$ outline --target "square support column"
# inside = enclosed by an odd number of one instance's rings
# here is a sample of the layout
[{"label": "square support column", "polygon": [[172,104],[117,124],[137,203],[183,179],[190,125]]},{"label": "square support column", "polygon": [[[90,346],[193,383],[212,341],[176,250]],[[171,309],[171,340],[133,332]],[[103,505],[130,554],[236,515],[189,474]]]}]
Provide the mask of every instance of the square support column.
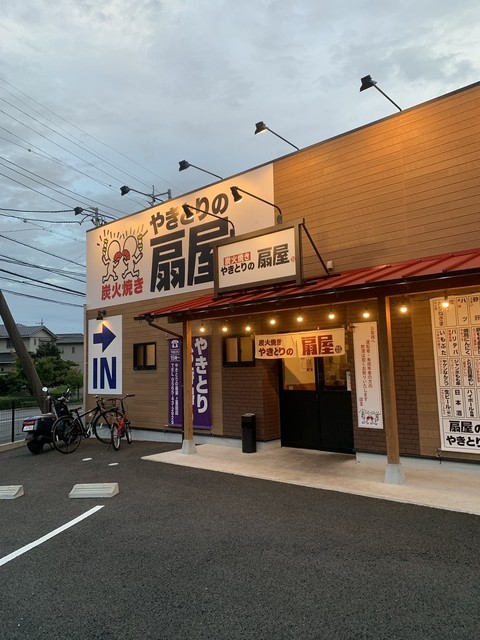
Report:
[{"label": "square support column", "polygon": [[400,462],[397,412],[396,407],[396,396],[394,376],[390,306],[389,297],[378,297],[378,323],[379,353],[381,376],[385,431],[386,431],[387,465],[385,472],[385,483],[404,484],[404,475]]}]

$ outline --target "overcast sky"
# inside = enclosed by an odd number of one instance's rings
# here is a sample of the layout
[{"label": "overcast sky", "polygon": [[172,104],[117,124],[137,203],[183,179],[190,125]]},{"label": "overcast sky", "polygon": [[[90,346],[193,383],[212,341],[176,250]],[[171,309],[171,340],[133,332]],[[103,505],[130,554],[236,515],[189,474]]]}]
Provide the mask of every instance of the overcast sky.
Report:
[{"label": "overcast sky", "polygon": [[138,195],[120,196],[120,186],[125,184],[140,191],[162,193],[170,189],[174,198],[214,180],[194,167],[179,173],[179,161],[184,159],[225,178],[294,151],[290,146],[270,133],[254,136],[255,122],[262,121],[300,149],[397,112],[394,106],[374,89],[359,93],[360,78],[369,74],[400,107],[407,108],[480,80],[480,5],[472,0],[337,0],[331,3],[320,0],[79,0],[24,0],[3,4],[0,29],[0,286],[17,323],[44,324],[55,333],[82,332],[85,283],[85,232],[92,227],[91,214],[74,216],[74,207],[97,208],[101,214],[118,217],[146,208],[148,200]]}]

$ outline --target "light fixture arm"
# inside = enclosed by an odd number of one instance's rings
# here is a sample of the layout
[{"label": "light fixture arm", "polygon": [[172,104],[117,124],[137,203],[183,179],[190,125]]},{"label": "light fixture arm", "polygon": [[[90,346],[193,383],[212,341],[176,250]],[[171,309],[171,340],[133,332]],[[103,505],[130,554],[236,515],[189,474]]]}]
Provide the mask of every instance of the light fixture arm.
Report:
[{"label": "light fixture arm", "polygon": [[397,104],[383,91],[379,88],[377,84],[375,84],[374,87],[386,98],[400,111],[402,111],[401,107]]},{"label": "light fixture arm", "polygon": [[269,205],[275,208],[278,212],[276,222],[278,224],[282,224],[283,220],[283,215],[281,209],[277,205],[249,192],[235,186],[231,186],[230,189],[233,196],[235,202],[241,201],[242,197],[240,196],[240,192],[245,194]]},{"label": "light fixture arm", "polygon": [[300,225],[306,233],[307,237],[311,244],[315,252],[325,271],[327,276],[330,276],[331,274],[326,265],[311,236],[308,230],[305,225],[305,223],[301,223]]},{"label": "light fixture arm", "polygon": [[167,199],[171,199],[172,195],[170,189],[163,193],[155,194],[155,189],[152,185],[152,193],[145,193],[129,187],[125,185],[120,188],[121,196],[125,195],[131,191],[147,197],[151,199],[150,205],[154,207],[156,200],[162,203],[165,201],[160,198],[160,196],[167,195]]},{"label": "light fixture arm", "polygon": [[[116,218],[112,216],[105,214],[99,214],[97,207],[84,208],[80,207],[75,207],[74,210],[75,215],[85,214],[80,224],[87,218],[90,218],[95,227],[98,227],[106,224],[106,219],[116,220]],[[88,215],[93,212],[92,216]]]},{"label": "light fixture arm", "polygon": [[268,127],[266,127],[266,129],[279,138],[288,144],[293,147],[298,151],[299,149],[299,147],[298,147],[280,135]]},{"label": "light fixture arm", "polygon": [[257,123],[256,124],[256,128],[254,134],[263,133],[261,132],[267,131],[271,132],[271,133],[279,138],[297,150],[299,150],[299,147],[298,147],[277,133],[271,129],[262,121]]},{"label": "light fixture arm", "polygon": [[400,111],[402,111],[401,107],[397,104],[383,91],[379,88],[376,81],[372,79],[371,74],[361,78],[361,83],[360,92],[372,87],[376,88],[382,95],[386,98]]},{"label": "light fixture arm", "polygon": [[182,209],[183,209],[187,218],[192,218],[193,216],[192,210],[194,210],[204,214],[204,215],[208,215],[214,217],[218,219],[226,222],[231,225],[232,229],[231,235],[234,236],[235,234],[235,227],[233,222],[227,218],[224,218],[216,214],[211,213],[199,208],[193,206],[186,203],[182,204]]},{"label": "light fixture arm", "polygon": [[221,180],[223,180],[224,179],[220,176],[202,168],[192,164],[185,160],[183,160],[179,162],[179,171],[182,171],[187,169],[190,167],[192,167],[215,177]]}]

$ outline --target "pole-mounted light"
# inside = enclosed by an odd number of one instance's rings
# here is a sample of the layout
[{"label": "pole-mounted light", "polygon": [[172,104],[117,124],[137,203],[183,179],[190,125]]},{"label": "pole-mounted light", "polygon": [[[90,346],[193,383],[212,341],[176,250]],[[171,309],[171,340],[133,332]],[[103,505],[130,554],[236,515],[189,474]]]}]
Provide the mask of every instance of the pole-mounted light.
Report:
[{"label": "pole-mounted light", "polygon": [[179,162],[179,171],[182,171],[192,167],[198,170],[202,171],[215,177],[221,180],[223,180],[224,179],[220,176],[202,168],[192,164],[185,160],[183,160]]},{"label": "pole-mounted light", "polygon": [[167,199],[171,199],[172,195],[170,189],[163,193],[155,194],[154,186],[152,186],[152,193],[145,193],[129,187],[125,185],[120,188],[121,197],[127,194],[131,191],[150,198],[150,202],[151,206],[154,206],[156,201],[161,202],[165,201],[159,197],[165,195],[166,195]]},{"label": "pole-mounted light", "polygon": [[285,142],[293,147],[297,150],[299,150],[299,147],[298,147],[271,129],[267,126],[266,126],[264,122],[261,121],[256,123],[256,126],[254,134],[256,135],[265,131],[269,131],[276,136],[281,139]]},{"label": "pole-mounted light", "polygon": [[276,223],[280,225],[283,221],[283,215],[281,209],[277,205],[249,192],[235,186],[231,186],[230,189],[233,196],[234,202],[239,202],[243,199],[240,193],[243,193],[273,207],[277,210],[277,214]]},{"label": "pole-mounted light", "polygon": [[385,97],[400,111],[402,110],[390,97],[379,88],[376,81],[375,82],[369,74],[361,79],[361,83],[360,92],[372,87],[376,88],[381,94]]},{"label": "pole-mounted light", "polygon": [[[83,213],[84,215],[82,222],[87,218],[90,218],[95,227],[98,227],[106,224],[106,219],[115,220],[117,219],[112,216],[105,214],[99,214],[97,207],[83,208],[78,206],[73,209],[75,215],[79,215]],[[94,215],[89,215],[91,213]]]},{"label": "pole-mounted light", "polygon": [[235,227],[232,221],[227,218],[224,218],[216,214],[211,213],[202,209],[195,207],[186,203],[185,202],[182,206],[185,216],[187,220],[192,220],[194,217],[194,211],[197,211],[205,215],[209,215],[218,219],[226,222],[231,225],[232,229],[231,236],[235,236]]}]

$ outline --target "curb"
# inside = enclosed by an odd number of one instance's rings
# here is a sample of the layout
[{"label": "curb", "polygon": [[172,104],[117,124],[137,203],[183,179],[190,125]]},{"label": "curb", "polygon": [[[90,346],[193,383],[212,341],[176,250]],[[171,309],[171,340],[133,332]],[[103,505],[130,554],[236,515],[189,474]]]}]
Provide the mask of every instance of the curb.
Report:
[{"label": "curb", "polygon": [[26,446],[25,441],[17,441],[12,443],[12,442],[8,443],[0,444],[0,453],[4,451],[15,449]]}]

